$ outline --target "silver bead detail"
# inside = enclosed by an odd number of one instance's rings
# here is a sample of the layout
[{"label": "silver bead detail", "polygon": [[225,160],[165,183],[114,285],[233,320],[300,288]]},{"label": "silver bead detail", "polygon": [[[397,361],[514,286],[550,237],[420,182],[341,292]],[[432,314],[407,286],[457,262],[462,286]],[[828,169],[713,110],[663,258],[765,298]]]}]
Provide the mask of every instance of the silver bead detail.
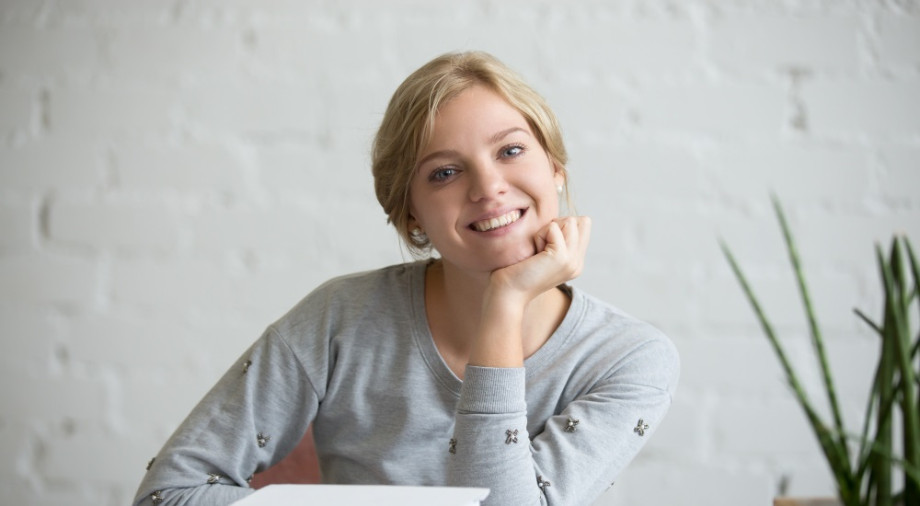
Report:
[{"label": "silver bead detail", "polygon": [[565,432],[575,432],[577,426],[580,422],[580,420],[569,417],[567,421],[567,423],[564,429]]},{"label": "silver bead detail", "polygon": [[449,450],[448,450],[450,454],[456,454],[457,439],[451,438],[449,442]]},{"label": "silver bead detail", "polygon": [[634,429],[634,432],[640,436],[644,436],[645,435],[645,431],[649,429],[649,425],[648,424],[644,422],[644,420],[640,418],[638,421],[637,425]]},{"label": "silver bead detail", "polygon": [[506,430],[506,437],[505,444],[517,443],[518,441],[518,433],[519,433],[517,429],[512,430]]},{"label": "silver bead detail", "polygon": [[155,457],[153,458],[151,458],[146,467],[146,470],[149,471],[152,467],[156,459]]},{"label": "silver bead detail", "polygon": [[164,499],[163,498],[162,493],[164,493],[160,490],[157,490],[152,493],[150,497],[153,504],[156,505],[162,503]]},{"label": "silver bead detail", "polygon": [[258,445],[260,448],[264,448],[266,446],[267,442],[271,440],[271,436],[265,435],[262,433],[260,431],[257,435],[257,441]]},{"label": "silver bead detail", "polygon": [[538,476],[537,479],[537,483],[539,488],[545,493],[546,488],[551,486],[550,482],[546,480],[544,480],[542,476]]},{"label": "silver bead detail", "polygon": [[246,360],[243,364],[243,374],[246,374],[252,364],[252,361],[250,360]]},{"label": "silver bead detail", "polygon": [[220,481],[221,477],[219,474],[209,473],[207,483],[210,485],[216,484]]}]

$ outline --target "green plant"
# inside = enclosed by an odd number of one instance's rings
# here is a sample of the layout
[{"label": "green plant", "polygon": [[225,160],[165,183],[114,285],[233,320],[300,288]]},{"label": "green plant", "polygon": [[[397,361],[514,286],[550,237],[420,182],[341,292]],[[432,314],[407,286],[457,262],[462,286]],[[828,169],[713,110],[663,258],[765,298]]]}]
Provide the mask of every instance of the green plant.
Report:
[{"label": "green plant", "polygon": [[[829,425],[816,412],[785,352],[773,328],[729,248],[723,240],[719,244],[780,361],[787,380],[806,415],[836,481],[838,496],[845,506],[920,506],[920,364],[920,337],[911,330],[909,312],[915,302],[920,311],[920,267],[909,241],[902,237],[894,237],[886,255],[880,245],[876,245],[877,260],[884,290],[884,309],[881,323],[876,324],[860,311],[855,310],[858,317],[870,325],[880,337],[880,353],[860,435],[853,435],[845,430],[824,343],[806,284],[796,245],[778,200],[774,196],[773,205],[780,224],[808,322],[810,338],[816,353],[833,422]],[[897,493],[892,490],[897,467],[903,475],[903,489]],[[899,420],[902,437],[898,446],[893,437],[893,424]]]}]

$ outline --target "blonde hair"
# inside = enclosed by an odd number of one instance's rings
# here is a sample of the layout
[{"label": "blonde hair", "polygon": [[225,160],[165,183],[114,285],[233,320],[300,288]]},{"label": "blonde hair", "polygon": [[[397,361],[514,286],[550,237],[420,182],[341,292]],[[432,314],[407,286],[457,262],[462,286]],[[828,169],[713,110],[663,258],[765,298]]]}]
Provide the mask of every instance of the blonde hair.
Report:
[{"label": "blonde hair", "polygon": [[377,198],[394,227],[414,255],[424,255],[431,247],[427,237],[412,235],[408,229],[410,217],[409,189],[419,154],[430,138],[439,107],[474,85],[483,85],[502,97],[523,116],[555,166],[567,180],[565,169],[567,156],[557,119],[543,98],[522,80],[519,76],[490,54],[478,52],[447,53],[432,60],[408,76],[393,94],[372,145],[372,170]]}]

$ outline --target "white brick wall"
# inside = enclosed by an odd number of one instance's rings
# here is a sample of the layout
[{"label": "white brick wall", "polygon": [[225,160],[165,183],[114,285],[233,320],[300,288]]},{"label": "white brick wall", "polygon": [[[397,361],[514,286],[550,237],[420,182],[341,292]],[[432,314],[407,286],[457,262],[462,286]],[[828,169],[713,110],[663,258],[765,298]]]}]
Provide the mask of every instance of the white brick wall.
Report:
[{"label": "white brick wall", "polygon": [[[593,242],[581,287],[665,329],[682,351],[684,377],[670,416],[646,451],[598,504],[767,505],[785,475],[794,494],[828,494],[834,488],[810,432],[782,380],[781,372],[716,244],[721,236],[733,246],[802,368],[814,365],[768,196],[774,190],[786,203],[825,329],[848,421],[859,421],[874,349],[873,339],[850,313],[854,305],[876,314],[879,301],[872,246],[904,231],[920,246],[920,7],[915,0],[747,0],[483,1],[479,2],[232,0],[1,0],[0,5],[0,228],[0,447],[0,504],[114,506],[128,503],[148,459],[207,388],[266,326],[314,286],[331,276],[408,259],[374,200],[367,160],[371,139],[392,90],[407,73],[442,51],[488,49],[518,70],[547,97],[564,123],[577,208],[596,220]],[[817,393],[817,375],[810,369],[807,387]]]}]

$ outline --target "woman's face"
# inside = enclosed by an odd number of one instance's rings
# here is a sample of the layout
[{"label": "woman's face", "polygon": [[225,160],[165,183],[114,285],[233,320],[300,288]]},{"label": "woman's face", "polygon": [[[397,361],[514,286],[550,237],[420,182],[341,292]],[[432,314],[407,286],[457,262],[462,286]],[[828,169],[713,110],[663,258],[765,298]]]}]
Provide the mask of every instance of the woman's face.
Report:
[{"label": "woman's face", "polygon": [[523,116],[502,98],[486,87],[477,85],[462,92],[441,107],[436,117],[430,142],[422,148],[410,186],[410,230],[418,226],[424,231],[445,262],[467,271],[486,273],[521,261],[535,254],[534,235],[558,215],[559,202],[556,188],[564,183],[564,174],[556,169]]}]

